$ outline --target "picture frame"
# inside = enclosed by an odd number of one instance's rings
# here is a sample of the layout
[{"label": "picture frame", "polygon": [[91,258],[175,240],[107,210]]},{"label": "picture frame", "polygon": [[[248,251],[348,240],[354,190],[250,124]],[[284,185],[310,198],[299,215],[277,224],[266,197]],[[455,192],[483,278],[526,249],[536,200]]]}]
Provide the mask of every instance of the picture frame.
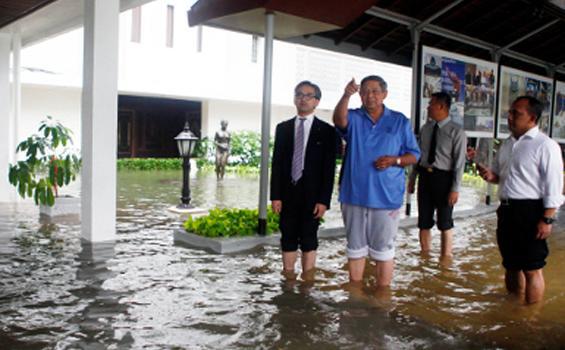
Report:
[{"label": "picture frame", "polygon": [[539,129],[549,135],[550,119],[553,91],[553,79],[513,68],[501,66],[501,72],[499,92],[500,96],[498,105],[497,138],[505,138],[509,136],[507,119],[508,111],[512,102],[519,96],[528,95],[538,98],[544,104],[544,108],[541,119],[538,122]]},{"label": "picture frame", "polygon": [[422,50],[421,75],[420,109],[420,128],[427,122],[427,107],[432,93],[444,91],[452,96],[452,102],[450,116],[453,121],[462,126],[469,137],[493,137],[495,128],[495,106],[498,78],[498,65],[494,62],[482,60],[429,47],[423,45]]},{"label": "picture frame", "polygon": [[565,82],[561,81],[556,81],[555,88],[554,107],[553,111],[552,122],[551,137],[561,144],[565,143]]}]

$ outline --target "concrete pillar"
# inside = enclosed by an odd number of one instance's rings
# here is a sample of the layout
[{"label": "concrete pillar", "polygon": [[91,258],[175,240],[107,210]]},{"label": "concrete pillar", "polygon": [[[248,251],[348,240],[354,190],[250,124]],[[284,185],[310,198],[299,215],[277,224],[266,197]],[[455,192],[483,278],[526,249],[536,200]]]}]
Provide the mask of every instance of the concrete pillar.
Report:
[{"label": "concrete pillar", "polygon": [[11,34],[0,33],[0,125],[4,126],[0,128],[0,202],[12,202],[15,198],[15,189],[9,184],[8,177],[8,167],[13,158],[12,139],[11,133],[12,127],[11,104],[10,77],[10,64],[11,42]]},{"label": "concrete pillar", "polygon": [[84,10],[84,51],[82,113],[82,154],[83,164],[81,180],[81,207],[82,239],[93,242],[113,241],[116,236],[116,177],[117,131],[117,102],[119,14],[119,1],[93,0],[86,0]]},{"label": "concrete pillar", "polygon": [[11,149],[11,156],[12,154],[11,162],[16,162],[16,147],[21,140],[19,134],[19,126],[21,118],[21,36],[19,26],[15,26],[12,35],[12,44],[11,48],[12,52],[12,83],[11,87],[12,97],[11,130],[10,129],[11,137],[10,141]]}]

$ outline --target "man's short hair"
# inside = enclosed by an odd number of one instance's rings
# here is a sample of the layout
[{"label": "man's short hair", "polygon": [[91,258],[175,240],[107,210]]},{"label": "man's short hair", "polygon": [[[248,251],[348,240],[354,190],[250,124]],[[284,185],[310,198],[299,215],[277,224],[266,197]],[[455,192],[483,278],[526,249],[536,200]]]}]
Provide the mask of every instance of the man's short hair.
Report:
[{"label": "man's short hair", "polygon": [[318,85],[315,84],[310,81],[304,80],[306,81],[302,81],[296,85],[295,89],[295,93],[298,92],[298,89],[304,86],[306,86],[310,87],[314,89],[315,96],[314,97],[318,100],[320,100],[322,95],[321,90]]},{"label": "man's short hair", "polygon": [[451,106],[451,97],[447,92],[443,91],[439,92],[436,92],[431,95],[431,97],[437,99],[435,100],[445,105],[445,107],[446,105],[448,112]]},{"label": "man's short hair", "polygon": [[527,101],[528,103],[527,111],[532,115],[534,115],[536,119],[535,118],[536,125],[541,117],[544,107],[543,103],[539,100],[537,98],[530,96],[525,95],[517,97],[514,101],[514,103],[518,101],[523,99]]},{"label": "man's short hair", "polygon": [[364,84],[369,81],[374,81],[378,82],[380,86],[383,91],[387,91],[387,84],[385,80],[381,77],[376,75],[369,75],[362,79],[360,86],[363,87]]}]

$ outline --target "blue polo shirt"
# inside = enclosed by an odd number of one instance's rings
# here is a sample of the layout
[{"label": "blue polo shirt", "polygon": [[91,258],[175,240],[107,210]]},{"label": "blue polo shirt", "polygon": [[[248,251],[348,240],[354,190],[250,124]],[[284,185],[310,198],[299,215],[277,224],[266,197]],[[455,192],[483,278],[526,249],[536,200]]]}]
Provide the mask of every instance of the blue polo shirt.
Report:
[{"label": "blue polo shirt", "polygon": [[364,108],[348,110],[348,125],[346,129],[340,131],[347,142],[347,153],[342,176],[339,199],[343,203],[366,207],[381,209],[397,209],[402,205],[405,188],[405,172],[403,167],[393,166],[383,170],[376,169],[373,162],[381,156],[401,156],[407,153],[412,153],[417,159],[421,156],[416,138],[412,130],[410,122],[402,113],[391,110],[385,106],[383,114],[375,124]]}]

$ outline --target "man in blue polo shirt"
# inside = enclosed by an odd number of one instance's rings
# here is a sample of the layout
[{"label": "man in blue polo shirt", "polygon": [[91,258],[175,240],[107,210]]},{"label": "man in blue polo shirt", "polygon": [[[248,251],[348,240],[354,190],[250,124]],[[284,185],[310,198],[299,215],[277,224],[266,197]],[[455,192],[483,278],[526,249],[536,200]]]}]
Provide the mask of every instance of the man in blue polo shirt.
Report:
[{"label": "man in blue polo shirt", "polygon": [[[359,87],[353,78],[347,85],[343,94],[334,111],[333,120],[337,128],[342,132],[347,145],[339,197],[347,236],[347,251],[350,282],[358,285],[362,280],[367,255],[376,262],[375,273],[377,287],[390,286],[393,273],[396,235],[405,186],[405,167],[416,163],[421,154],[409,120],[401,113],[389,109],[382,103],[387,96],[387,83],[379,76],[370,75],[364,78]],[[363,107],[356,109],[348,109],[350,97],[359,92]]]}]

